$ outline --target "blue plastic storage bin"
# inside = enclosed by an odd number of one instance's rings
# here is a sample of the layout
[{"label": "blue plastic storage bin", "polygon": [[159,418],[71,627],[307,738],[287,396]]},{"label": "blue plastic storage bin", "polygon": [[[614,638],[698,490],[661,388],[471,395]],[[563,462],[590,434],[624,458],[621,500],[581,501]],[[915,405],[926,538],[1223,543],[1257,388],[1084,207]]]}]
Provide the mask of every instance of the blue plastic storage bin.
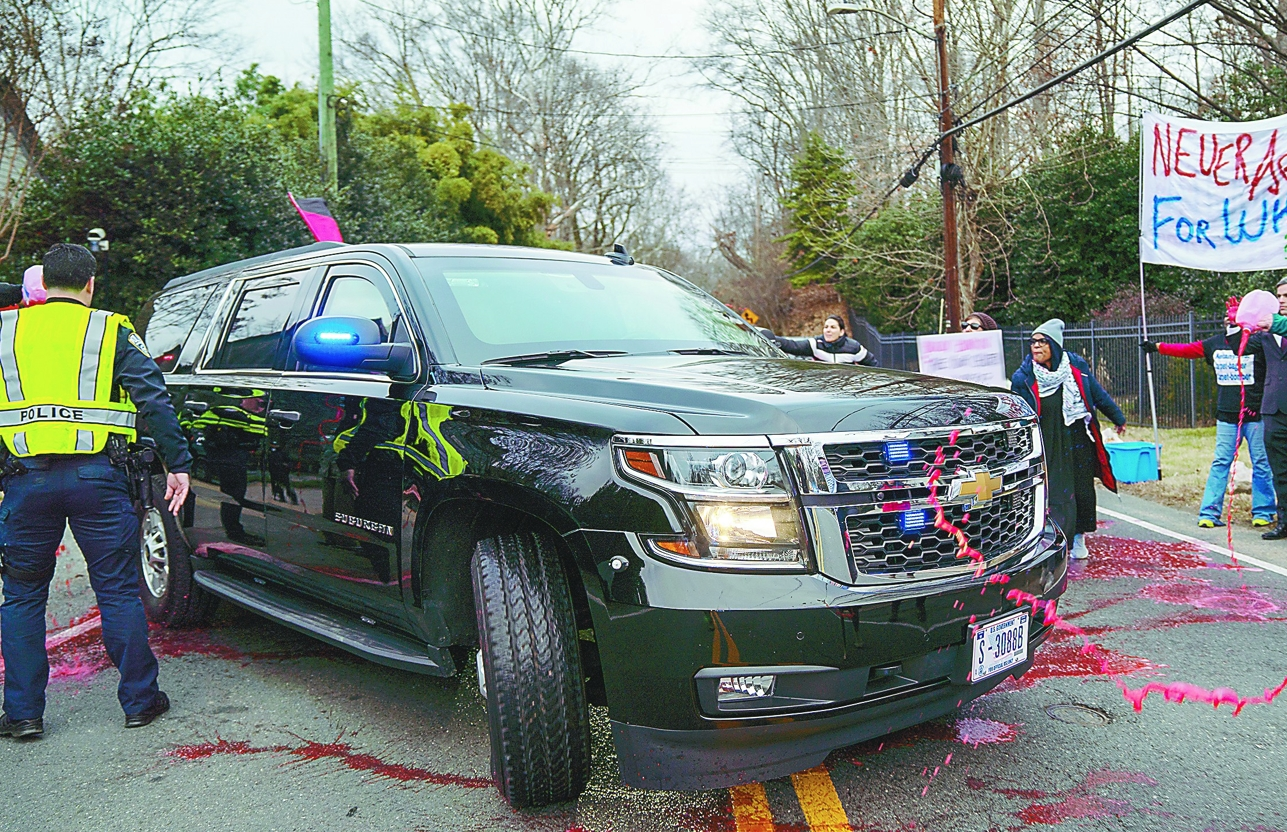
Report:
[{"label": "blue plastic storage bin", "polygon": [[1120,482],[1128,483],[1158,480],[1157,446],[1147,442],[1112,442],[1105,444],[1114,477]]}]

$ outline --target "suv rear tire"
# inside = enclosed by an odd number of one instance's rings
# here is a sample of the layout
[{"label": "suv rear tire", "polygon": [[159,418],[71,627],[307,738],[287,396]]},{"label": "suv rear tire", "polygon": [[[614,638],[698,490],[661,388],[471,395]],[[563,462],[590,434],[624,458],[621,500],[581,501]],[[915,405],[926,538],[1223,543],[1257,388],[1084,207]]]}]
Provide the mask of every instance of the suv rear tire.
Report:
[{"label": "suv rear tire", "polygon": [[174,517],[159,500],[165,491],[165,477],[153,476],[153,492],[159,503],[140,516],[140,593],[148,620],[176,629],[201,626],[209,623],[216,609],[218,598],[199,587],[193,579],[191,553]]},{"label": "suv rear tire", "polygon": [[568,584],[553,538],[540,532],[519,532],[482,540],[476,545],[471,565],[479,640],[491,746],[491,775],[505,798],[515,808],[538,807],[575,799],[585,787],[590,773],[590,724],[573,606]]}]

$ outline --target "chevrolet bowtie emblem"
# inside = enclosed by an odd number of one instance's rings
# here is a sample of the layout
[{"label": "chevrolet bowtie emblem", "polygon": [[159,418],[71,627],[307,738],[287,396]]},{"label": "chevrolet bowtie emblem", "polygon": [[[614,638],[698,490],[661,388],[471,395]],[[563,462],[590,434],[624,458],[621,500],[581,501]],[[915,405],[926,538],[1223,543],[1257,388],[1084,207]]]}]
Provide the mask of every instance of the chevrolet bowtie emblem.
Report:
[{"label": "chevrolet bowtie emblem", "polygon": [[966,497],[972,497],[974,503],[986,502],[992,499],[993,495],[1002,488],[1002,476],[993,477],[988,471],[979,471],[967,477],[958,478],[952,482],[949,491],[949,499],[958,499]]}]

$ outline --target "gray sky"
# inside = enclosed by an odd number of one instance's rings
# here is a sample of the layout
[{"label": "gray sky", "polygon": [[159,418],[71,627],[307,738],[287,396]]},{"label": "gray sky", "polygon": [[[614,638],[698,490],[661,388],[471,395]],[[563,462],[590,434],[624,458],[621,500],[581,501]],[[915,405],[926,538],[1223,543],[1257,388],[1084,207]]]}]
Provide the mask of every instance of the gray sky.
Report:
[{"label": "gray sky", "polygon": [[[665,165],[673,181],[699,206],[711,205],[719,191],[739,178],[739,161],[726,142],[732,100],[727,96],[700,87],[700,79],[682,60],[647,60],[622,58],[620,64],[646,72],[651,81],[639,105],[653,114],[665,147]],[[240,49],[225,68],[225,78],[258,61],[262,71],[292,81],[312,82],[317,72],[316,0],[229,0],[226,29]],[[598,51],[655,54],[687,54],[711,52],[712,46],[702,25],[704,4],[698,0],[619,0],[589,38],[578,41],[577,46]],[[363,8],[357,0],[331,0],[337,62],[343,47],[337,40],[348,16],[361,17]]]}]

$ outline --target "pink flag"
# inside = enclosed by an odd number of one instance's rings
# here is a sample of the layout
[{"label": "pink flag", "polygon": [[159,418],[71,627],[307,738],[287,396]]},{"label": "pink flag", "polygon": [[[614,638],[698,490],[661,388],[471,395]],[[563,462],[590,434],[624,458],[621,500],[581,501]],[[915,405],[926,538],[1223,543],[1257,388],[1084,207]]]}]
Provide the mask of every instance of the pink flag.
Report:
[{"label": "pink flag", "polygon": [[317,242],[330,241],[343,242],[342,235],[323,198],[301,198],[297,200],[293,195],[288,192],[291,203],[305,222]]}]

